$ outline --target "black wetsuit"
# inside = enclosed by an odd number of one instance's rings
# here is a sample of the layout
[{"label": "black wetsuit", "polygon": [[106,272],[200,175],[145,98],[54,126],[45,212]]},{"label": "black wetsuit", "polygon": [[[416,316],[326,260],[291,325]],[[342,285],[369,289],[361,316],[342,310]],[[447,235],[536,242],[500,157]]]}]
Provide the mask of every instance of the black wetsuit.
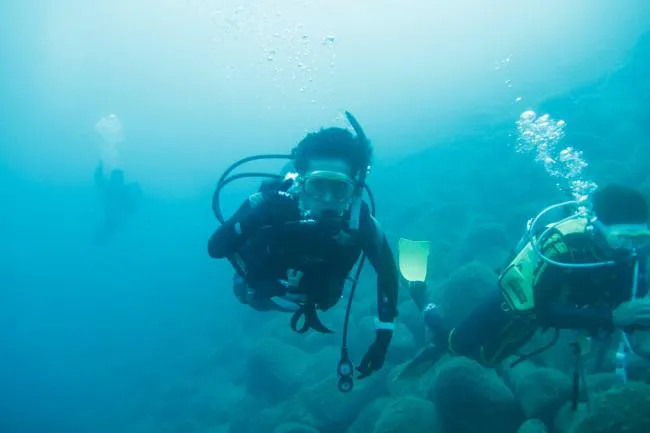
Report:
[{"label": "black wetsuit", "polygon": [[[551,265],[545,265],[534,285],[535,309],[531,314],[516,314],[510,310],[499,286],[482,301],[472,313],[455,328],[434,330],[437,344],[448,348],[450,352],[472,358],[486,365],[493,365],[516,353],[538,330],[552,328],[582,330],[592,333],[612,332],[614,328],[612,313],[617,306],[632,298],[634,271],[634,261],[625,261],[616,265],[594,268],[569,269]],[[568,263],[583,263],[610,260],[597,246],[591,236],[585,233],[576,233],[564,236],[564,241],[570,250],[552,257],[557,261]],[[647,292],[645,277],[645,261],[640,261],[640,267],[637,297],[645,296]],[[547,255],[552,252],[542,248],[542,252]]]},{"label": "black wetsuit", "polygon": [[122,176],[119,181],[114,178],[115,169],[107,179],[104,175],[102,166],[98,166],[94,174],[95,185],[99,191],[104,202],[104,220],[102,226],[98,228],[95,234],[95,243],[99,244],[105,241],[119,228],[123,225],[125,221],[135,213],[141,199],[141,193],[139,183],[125,183]]},{"label": "black wetsuit", "polygon": [[[298,290],[306,295],[308,303],[323,311],[331,308],[340,299],[346,278],[363,251],[377,272],[378,317],[383,322],[393,322],[397,314],[398,271],[390,246],[375,219],[371,216],[367,205],[362,205],[358,231],[348,231],[348,217],[324,220],[317,223],[301,222],[301,215],[296,197],[282,191],[267,191],[252,195],[211,237],[208,244],[209,255],[214,258],[227,258],[243,272],[247,284],[256,290],[256,296],[268,297],[285,295],[288,289],[277,281],[286,280],[288,269],[304,272]],[[239,256],[240,260],[233,260],[234,256]]]}]

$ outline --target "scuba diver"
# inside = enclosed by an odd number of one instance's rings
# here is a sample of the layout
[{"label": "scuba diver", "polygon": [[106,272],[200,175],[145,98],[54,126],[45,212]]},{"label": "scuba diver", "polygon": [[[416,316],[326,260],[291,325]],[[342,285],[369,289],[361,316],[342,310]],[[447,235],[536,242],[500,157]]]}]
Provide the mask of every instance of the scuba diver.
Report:
[{"label": "scuba diver", "polygon": [[126,219],[133,215],[136,210],[141,198],[141,193],[139,184],[135,182],[127,184],[125,181],[124,171],[120,169],[112,169],[108,177],[104,172],[104,166],[101,161],[95,170],[94,177],[96,187],[99,191],[104,204],[104,220],[102,225],[98,229],[95,234],[95,244],[103,244],[119,227],[123,225]]},{"label": "scuba diver", "polygon": [[[323,333],[332,333],[319,319],[316,310],[326,311],[338,303],[342,296],[345,283],[355,264],[359,263],[354,277],[346,311],[339,371],[339,390],[346,392],[352,389],[354,369],[347,351],[347,331],[351,303],[364,261],[368,259],[376,271],[378,312],[375,321],[376,337],[357,369],[360,380],[382,367],[393,334],[399,284],[397,266],[389,244],[374,215],[374,200],[370,194],[371,208],[362,198],[364,190],[371,194],[364,181],[370,167],[372,148],[356,119],[346,111],[346,115],[357,136],[346,129],[331,127],[309,134],[287,155],[263,155],[246,158],[234,164],[221,178],[213,198],[213,211],[222,224],[208,240],[208,254],[215,259],[228,259],[235,269],[234,292],[239,301],[258,311],[279,311],[292,313],[290,324],[295,332],[304,333],[311,329]],[[226,183],[242,177],[269,177],[255,194],[250,195],[229,220],[223,219],[219,205],[219,195]],[[283,175],[252,173],[228,176],[239,165],[253,160],[288,158],[290,169]]]},{"label": "scuba diver", "polygon": [[[646,264],[650,247],[649,211],[646,199],[634,189],[616,185],[610,185],[597,189],[588,200],[561,203],[549,207],[528,222],[527,233],[499,277],[497,287],[458,326],[451,328],[445,324],[445,318],[438,305],[427,303],[425,271],[414,277],[403,270],[417,253],[409,252],[403,265],[400,250],[400,264],[403,276],[407,281],[412,299],[422,313],[426,326],[432,334],[433,343],[420,351],[401,373],[402,378],[419,377],[447,353],[469,357],[486,366],[498,366],[507,358],[514,355],[539,330],[555,329],[553,341],[531,353],[519,356],[511,367],[547,349],[557,342],[560,329],[573,330],[577,335],[574,353],[581,356],[584,343],[612,335],[621,330],[621,339],[615,361],[617,375],[623,381],[627,380],[627,355],[635,352],[628,338],[630,331],[650,329],[650,299],[647,298]],[[540,220],[549,212],[560,208],[568,209],[575,208],[575,213],[556,222],[541,227]]]}]

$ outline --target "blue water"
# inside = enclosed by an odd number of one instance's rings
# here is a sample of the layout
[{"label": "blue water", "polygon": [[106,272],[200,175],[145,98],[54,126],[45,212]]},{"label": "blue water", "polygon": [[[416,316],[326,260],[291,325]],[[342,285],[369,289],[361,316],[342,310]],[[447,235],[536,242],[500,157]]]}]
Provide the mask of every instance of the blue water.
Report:
[{"label": "blue water", "polygon": [[[644,2],[493,2],[403,2],[233,1],[115,1],[4,2],[0,8],[1,43],[0,222],[0,432],[208,431],[233,421],[231,414],[206,420],[196,415],[205,401],[218,399],[217,386],[249,392],[239,382],[250,345],[273,326],[277,337],[291,333],[283,320],[255,314],[237,303],[231,292],[231,271],[226,263],[209,260],[205,242],[217,225],[209,205],[217,177],[235,159],[256,153],[286,152],[309,131],[324,126],[345,126],[342,110],[350,110],[358,117],[375,146],[376,161],[370,180],[378,202],[379,218],[394,245],[401,235],[441,241],[433,280],[442,280],[469,255],[459,245],[466,234],[486,223],[502,223],[513,240],[536,208],[561,197],[568,179],[549,176],[533,153],[517,153],[517,120],[527,109],[567,123],[558,151],[573,145],[589,165],[579,176],[593,182],[623,181],[650,190],[648,136],[650,3]],[[94,125],[112,112],[122,121],[125,140],[115,145],[128,181],[139,181],[145,196],[136,214],[103,246],[92,245],[92,235],[101,221],[101,203],[93,186],[93,171],[106,144]],[[229,188],[224,204],[230,213],[255,185],[244,183]],[[369,273],[359,302],[372,308],[373,278]],[[230,399],[228,406],[263,408],[269,402]],[[323,367],[317,381],[333,372]],[[315,345],[337,347],[330,340]]]}]

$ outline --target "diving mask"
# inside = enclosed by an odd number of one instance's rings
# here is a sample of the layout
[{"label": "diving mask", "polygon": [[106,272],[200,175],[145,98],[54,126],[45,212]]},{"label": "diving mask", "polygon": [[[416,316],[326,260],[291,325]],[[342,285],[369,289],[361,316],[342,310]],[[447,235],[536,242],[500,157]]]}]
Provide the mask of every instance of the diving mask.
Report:
[{"label": "diving mask", "polygon": [[613,224],[608,226],[604,224],[596,219],[593,223],[596,228],[602,233],[610,247],[616,250],[644,251],[650,248],[650,229],[647,224]]},{"label": "diving mask", "polygon": [[322,202],[326,202],[344,203],[351,200],[355,191],[355,182],[348,176],[340,172],[320,170],[308,173],[303,176],[302,183],[304,193],[313,199]]}]

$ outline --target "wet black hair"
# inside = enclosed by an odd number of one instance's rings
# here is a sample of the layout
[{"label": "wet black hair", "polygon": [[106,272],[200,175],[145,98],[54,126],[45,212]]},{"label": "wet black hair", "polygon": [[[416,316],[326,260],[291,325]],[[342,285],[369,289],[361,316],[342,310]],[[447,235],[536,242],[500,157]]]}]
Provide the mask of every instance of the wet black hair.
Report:
[{"label": "wet black hair", "polygon": [[623,185],[611,184],[597,189],[591,196],[592,206],[597,218],[605,225],[620,224],[642,224],[647,223],[650,216],[648,206],[648,202],[642,193],[632,188]]},{"label": "wet black hair", "polygon": [[363,171],[365,171],[370,163],[372,155],[372,148],[368,142],[357,137],[348,130],[343,128],[333,127],[328,128],[324,128],[314,133],[310,133],[293,149],[292,154],[294,158],[294,164],[297,171],[302,174],[307,170],[307,166],[310,159],[319,158],[332,158],[344,160],[351,166],[353,176],[357,176]]}]

